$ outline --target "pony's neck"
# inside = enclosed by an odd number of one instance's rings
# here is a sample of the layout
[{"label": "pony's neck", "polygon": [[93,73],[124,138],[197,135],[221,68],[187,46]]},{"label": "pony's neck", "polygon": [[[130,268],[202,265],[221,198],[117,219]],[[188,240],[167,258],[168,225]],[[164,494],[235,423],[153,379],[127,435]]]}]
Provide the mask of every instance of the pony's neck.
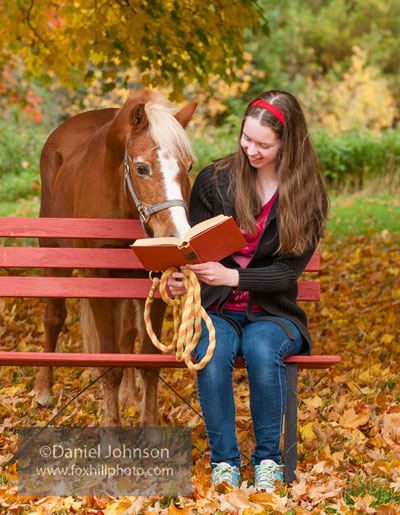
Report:
[{"label": "pony's neck", "polygon": [[110,126],[106,136],[105,172],[113,173],[120,166],[124,159],[126,146],[130,128],[129,121],[129,114],[122,108],[116,115]]},{"label": "pony's neck", "polygon": [[104,159],[104,185],[107,191],[107,196],[116,211],[113,216],[117,218],[124,217],[136,217],[137,211],[133,204],[125,194],[124,187],[124,175],[123,166],[127,142],[129,137],[129,129],[130,129],[128,116],[123,110],[119,110],[111,123],[105,136],[105,147],[106,149]]}]

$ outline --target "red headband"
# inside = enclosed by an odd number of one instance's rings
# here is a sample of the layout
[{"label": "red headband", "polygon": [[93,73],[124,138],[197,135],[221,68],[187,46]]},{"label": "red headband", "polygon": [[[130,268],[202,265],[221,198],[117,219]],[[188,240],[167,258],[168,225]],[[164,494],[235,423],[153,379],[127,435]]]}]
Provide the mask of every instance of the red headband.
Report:
[{"label": "red headband", "polygon": [[252,103],[249,107],[257,106],[262,107],[270,112],[276,116],[281,122],[283,124],[285,123],[284,118],[282,113],[278,108],[267,102],[262,100],[257,100]]}]

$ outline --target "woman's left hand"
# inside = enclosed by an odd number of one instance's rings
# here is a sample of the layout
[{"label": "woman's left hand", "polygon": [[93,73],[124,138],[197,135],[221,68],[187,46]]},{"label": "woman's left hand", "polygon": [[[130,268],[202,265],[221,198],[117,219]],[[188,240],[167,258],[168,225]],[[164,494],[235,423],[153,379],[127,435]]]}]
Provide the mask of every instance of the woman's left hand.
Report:
[{"label": "woman's left hand", "polygon": [[197,264],[187,265],[184,267],[196,273],[197,278],[207,284],[215,286],[222,285],[236,287],[239,282],[239,274],[237,270],[228,268],[218,262],[208,262]]}]

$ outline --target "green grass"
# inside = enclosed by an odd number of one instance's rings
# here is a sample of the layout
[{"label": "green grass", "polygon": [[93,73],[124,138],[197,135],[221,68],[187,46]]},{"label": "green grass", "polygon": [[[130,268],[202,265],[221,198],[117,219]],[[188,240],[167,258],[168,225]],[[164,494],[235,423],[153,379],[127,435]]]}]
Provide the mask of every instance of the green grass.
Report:
[{"label": "green grass", "polygon": [[376,500],[370,506],[375,507],[383,504],[392,503],[396,506],[398,506],[400,502],[400,495],[395,493],[388,485],[388,481],[384,482],[373,478],[365,478],[359,477],[357,480],[357,484],[350,485],[343,493],[344,500],[348,506],[352,507],[355,503],[354,499],[360,497],[364,497],[367,493]]},{"label": "green grass", "polygon": [[331,209],[327,226],[327,230],[332,236],[353,234],[358,235],[367,235],[370,231],[377,232],[381,232],[387,230],[391,233],[400,231],[400,194],[390,195],[378,194],[380,195],[364,194],[359,194],[331,196]]}]

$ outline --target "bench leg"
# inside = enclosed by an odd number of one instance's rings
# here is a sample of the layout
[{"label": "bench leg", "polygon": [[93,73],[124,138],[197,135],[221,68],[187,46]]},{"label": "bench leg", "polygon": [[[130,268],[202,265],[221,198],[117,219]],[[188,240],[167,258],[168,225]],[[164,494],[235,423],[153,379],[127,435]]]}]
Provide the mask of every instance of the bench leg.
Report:
[{"label": "bench leg", "polygon": [[285,416],[285,431],[284,454],[284,479],[286,483],[292,483],[296,478],[294,473],[297,466],[297,387],[298,373],[297,364],[288,364],[286,366],[287,394],[287,398]]}]

